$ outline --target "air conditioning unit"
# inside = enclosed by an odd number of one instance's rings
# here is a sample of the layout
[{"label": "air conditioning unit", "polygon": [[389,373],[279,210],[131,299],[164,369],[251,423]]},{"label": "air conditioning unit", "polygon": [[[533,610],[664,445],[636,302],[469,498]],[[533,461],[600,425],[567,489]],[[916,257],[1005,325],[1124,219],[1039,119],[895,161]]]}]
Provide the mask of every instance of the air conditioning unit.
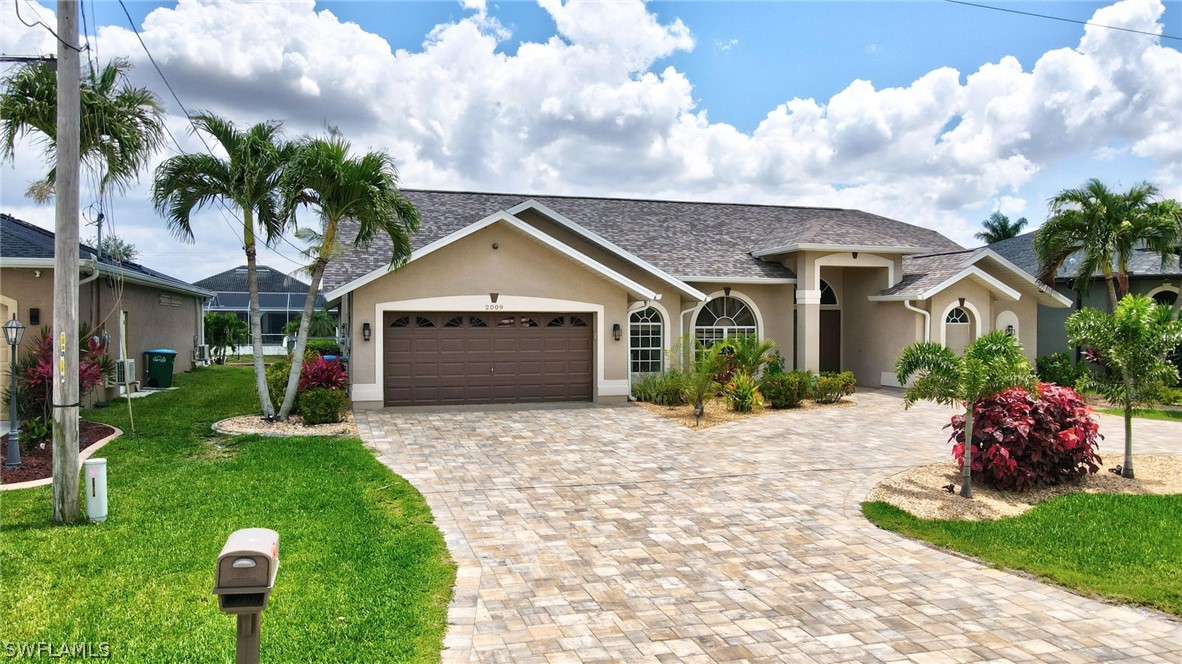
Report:
[{"label": "air conditioning unit", "polygon": [[194,362],[208,363],[210,359],[209,352],[209,348],[207,344],[200,344],[194,350]]},{"label": "air conditioning unit", "polygon": [[126,360],[116,360],[115,365],[116,370],[114,378],[107,378],[106,387],[114,387],[135,382],[136,368],[136,359],[128,359]]}]

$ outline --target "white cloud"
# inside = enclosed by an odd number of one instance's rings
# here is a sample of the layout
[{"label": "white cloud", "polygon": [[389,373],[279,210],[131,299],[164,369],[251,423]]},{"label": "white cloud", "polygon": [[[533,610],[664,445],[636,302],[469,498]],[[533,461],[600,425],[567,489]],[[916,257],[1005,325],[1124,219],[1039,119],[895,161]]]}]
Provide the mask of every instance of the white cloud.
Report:
[{"label": "white cloud", "polygon": [[[1048,51],[1028,69],[1009,56],[966,73],[941,67],[902,87],[882,88],[858,79],[827,100],[792,98],[771,109],[751,133],[711,119],[695,100],[692,80],[663,60],[695,47],[689,26],[670,16],[657,17],[641,2],[584,3],[538,0],[554,22],[554,36],[506,50],[507,32],[479,1],[463,1],[468,16],[433,28],[418,49],[393,49],[384,39],[305,1],[284,3],[212,3],[183,0],[174,8],[155,9],[144,22],[143,37],[188,107],[215,110],[243,122],[285,117],[290,133],[317,132],[327,123],[338,125],[362,148],[385,148],[398,157],[405,186],[552,193],[574,193],[836,205],[859,208],[936,228],[961,242],[970,242],[982,206],[1019,210],[1020,190],[1051,165],[1124,148],[1156,165],[1154,177],[1172,195],[1182,194],[1182,54],[1150,37],[1087,27],[1077,47]],[[1095,22],[1160,32],[1163,6],[1156,0],[1126,0],[1096,12]],[[100,30],[101,53],[127,55],[138,63],[137,80],[165,93],[130,29],[107,25]],[[143,228],[162,228],[143,204],[143,187],[128,197],[147,220]],[[44,44],[46,36],[5,29],[4,40],[32,39]],[[198,148],[175,115],[170,123],[178,137]]]},{"label": "white cloud", "polygon": [[719,51],[724,52],[730,50],[739,44],[741,40],[734,38],[724,40],[715,40],[715,48]]}]

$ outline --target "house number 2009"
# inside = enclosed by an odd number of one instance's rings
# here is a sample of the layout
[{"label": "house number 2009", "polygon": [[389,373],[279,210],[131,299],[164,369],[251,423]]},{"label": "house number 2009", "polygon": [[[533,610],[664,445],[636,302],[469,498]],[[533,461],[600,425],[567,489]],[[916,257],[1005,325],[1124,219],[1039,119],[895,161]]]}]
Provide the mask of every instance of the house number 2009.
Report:
[{"label": "house number 2009", "polygon": [[504,309],[504,304],[487,304],[483,309],[490,311],[498,311]]}]

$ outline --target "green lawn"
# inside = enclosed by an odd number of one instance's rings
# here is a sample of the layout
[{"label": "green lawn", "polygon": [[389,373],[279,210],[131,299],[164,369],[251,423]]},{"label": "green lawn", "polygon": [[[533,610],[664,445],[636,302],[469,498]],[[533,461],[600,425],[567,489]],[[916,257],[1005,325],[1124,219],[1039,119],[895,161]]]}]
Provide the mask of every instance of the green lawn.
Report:
[{"label": "green lawn", "polygon": [[[1170,410],[1147,408],[1134,410],[1134,418],[1140,418],[1169,421],[1182,421],[1182,410]],[[1103,408],[1098,411],[1123,418],[1123,411],[1118,408]]]},{"label": "green lawn", "polygon": [[[213,437],[209,426],[218,419],[250,411],[255,400],[249,368],[211,367],[175,379],[180,389],[133,401],[138,434],[121,437],[100,451],[109,461],[109,520],[102,525],[50,526],[50,487],[0,493],[0,611],[4,641],[107,642],[114,660],[142,662],[225,662],[234,660],[234,618],[220,613],[212,590],[215,558],[230,531],[244,527],[266,527],[279,531],[281,565],[270,606],[262,619],[262,659],[267,662],[438,661],[455,570],[422,495],[375,460],[357,439]],[[129,430],[124,402],[84,413],[84,417]]]},{"label": "green lawn", "polygon": [[863,512],[870,521],[883,528],[979,558],[998,567],[1024,570],[1082,593],[1150,606],[1177,615],[1182,615],[1182,513],[1182,495],[1127,495],[1072,493],[1044,502],[1021,516],[994,521],[981,522],[921,520],[884,502],[863,502]]}]

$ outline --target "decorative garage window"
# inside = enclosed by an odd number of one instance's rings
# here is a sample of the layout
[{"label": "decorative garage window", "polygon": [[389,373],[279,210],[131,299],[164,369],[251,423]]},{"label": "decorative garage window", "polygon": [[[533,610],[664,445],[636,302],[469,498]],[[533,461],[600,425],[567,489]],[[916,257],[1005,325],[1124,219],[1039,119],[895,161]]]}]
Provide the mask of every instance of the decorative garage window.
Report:
[{"label": "decorative garage window", "polygon": [[838,300],[835,292],[830,285],[826,281],[822,280],[820,282],[820,305],[825,306],[838,306]]},{"label": "decorative garage window", "polygon": [[949,311],[945,322],[949,324],[967,324],[970,322],[968,314],[964,309],[957,307]]},{"label": "decorative garage window", "polygon": [[754,314],[745,302],[733,297],[720,297],[707,302],[697,316],[695,323],[695,337],[705,345],[711,345],[719,340],[758,333]]},{"label": "decorative garage window", "polygon": [[1163,288],[1151,294],[1152,299],[1158,304],[1168,306],[1172,306],[1177,299],[1178,293],[1174,291]]},{"label": "decorative garage window", "polygon": [[391,327],[399,328],[402,327],[409,327],[410,323],[410,318],[407,316],[403,316],[397,318],[392,322]]},{"label": "decorative garage window", "polygon": [[631,373],[660,373],[663,369],[662,345],[663,339],[663,324],[661,313],[654,308],[650,307],[643,310],[634,312],[630,315],[629,326],[630,368]]}]

